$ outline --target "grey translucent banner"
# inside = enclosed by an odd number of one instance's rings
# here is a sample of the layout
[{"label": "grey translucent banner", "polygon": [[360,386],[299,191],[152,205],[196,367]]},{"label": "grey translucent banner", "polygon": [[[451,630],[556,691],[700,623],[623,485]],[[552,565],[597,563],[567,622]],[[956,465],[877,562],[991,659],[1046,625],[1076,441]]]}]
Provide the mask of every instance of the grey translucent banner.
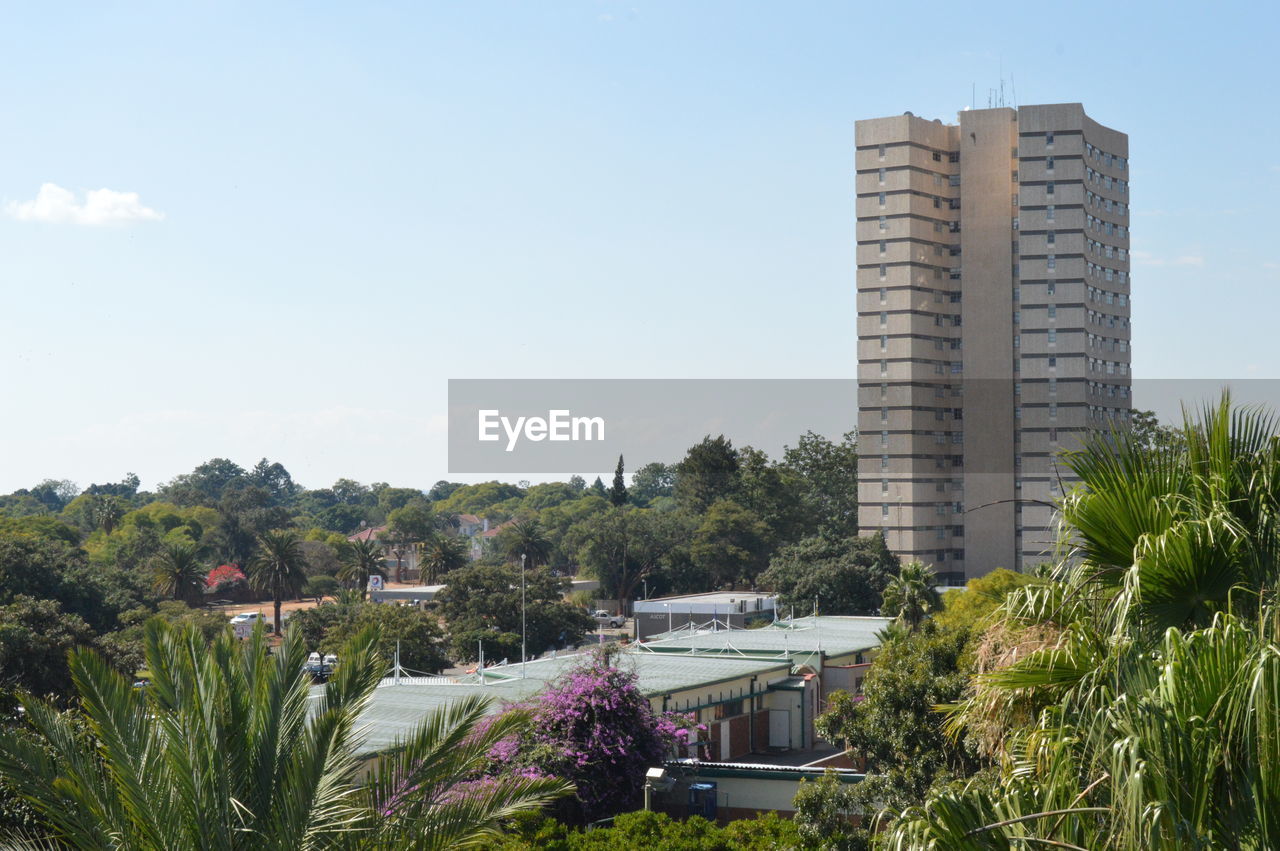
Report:
[{"label": "grey translucent banner", "polygon": [[834,439],[855,428],[857,419],[857,384],[851,380],[703,380],[699,379],[555,380],[454,379],[449,381],[449,471],[456,474],[513,473],[546,474],[611,470],[621,453],[627,455],[629,468],[653,461],[676,461],[703,436],[724,434],[737,445],[749,444],[776,457],[786,445],[794,445],[799,436],[810,430]]},{"label": "grey translucent banner", "polygon": [[748,444],[776,458],[809,430],[834,440],[858,426],[860,410],[864,432],[859,447],[865,459],[883,454],[932,463],[958,464],[962,454],[967,473],[1012,473],[1013,444],[1004,452],[992,439],[1007,429],[1044,434],[1046,451],[1068,444],[1056,432],[1110,427],[1109,414],[1130,409],[1154,410],[1163,424],[1181,424],[1183,404],[1196,408],[1216,400],[1227,387],[1238,404],[1259,404],[1280,410],[1280,379],[1135,379],[1131,386],[1118,377],[1081,375],[1028,376],[1013,380],[864,381],[861,386],[854,379],[450,379],[449,384],[449,469],[451,474],[564,474],[612,470],[620,454],[627,457],[629,470],[651,461],[675,462],[702,437],[723,434],[739,446]]}]

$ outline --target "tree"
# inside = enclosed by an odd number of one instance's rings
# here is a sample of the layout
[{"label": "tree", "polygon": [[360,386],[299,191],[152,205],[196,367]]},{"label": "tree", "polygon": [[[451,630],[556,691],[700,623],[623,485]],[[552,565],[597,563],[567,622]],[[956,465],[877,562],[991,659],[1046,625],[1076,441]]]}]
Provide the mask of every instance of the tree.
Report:
[{"label": "tree", "polygon": [[766,454],[749,446],[745,446],[738,450],[739,465],[737,502],[757,515],[768,526],[772,541],[791,543],[798,539],[814,525],[812,518],[806,516],[802,500],[801,479],[795,471],[784,465],[771,463]]},{"label": "tree", "polygon": [[386,538],[396,559],[396,580],[402,581],[402,562],[405,555],[418,545],[428,540],[435,534],[442,524],[441,519],[436,516],[429,503],[419,497],[388,513]]},{"label": "tree", "polygon": [[461,483],[456,483],[440,480],[435,483],[427,494],[427,498],[433,502],[440,502],[447,499],[451,494],[460,488],[465,486]]},{"label": "tree", "polygon": [[593,659],[592,663],[569,673],[552,684],[528,704],[535,722],[529,736],[497,749],[492,756],[508,770],[532,767],[545,774],[574,781],[584,820],[593,821],[637,806],[647,769],[660,763],[673,748],[675,726],[654,714],[648,699],[637,688],[635,674],[622,671],[601,659]]},{"label": "tree", "polygon": [[94,646],[96,635],[81,617],[65,613],[55,601],[19,596],[6,605],[0,606],[0,711],[7,715],[13,710],[8,697],[18,691],[64,699],[71,693],[70,672],[67,665],[67,652],[73,648]]},{"label": "tree", "polygon": [[273,531],[261,534],[258,538],[259,552],[249,564],[249,579],[253,586],[272,595],[274,610],[274,629],[277,635],[281,634],[281,609],[284,596],[297,597],[306,581],[305,567],[306,563],[297,534],[291,531]]},{"label": "tree", "polygon": [[[486,658],[518,657],[520,653],[521,612],[520,571],[516,565],[477,564],[452,571],[447,586],[437,595],[440,613],[449,627],[450,653],[455,660],[472,661],[478,658],[477,641],[484,640]],[[565,601],[563,597],[569,586],[568,580],[553,576],[544,568],[526,570],[527,648],[533,657],[553,648],[576,645],[587,632],[595,628],[595,622],[583,609]]]},{"label": "tree", "polygon": [[1161,424],[1153,411],[1131,409],[1126,424],[1126,428],[1135,447],[1150,451],[1162,451],[1167,450],[1180,451],[1185,448],[1185,439],[1180,429]]},{"label": "tree", "polygon": [[852,825],[852,816],[863,814],[863,806],[853,788],[841,782],[834,771],[827,769],[821,777],[813,781],[801,780],[793,802],[798,838],[826,851],[840,851],[857,847],[866,847],[859,840]]},{"label": "tree", "polygon": [[757,576],[767,566],[770,549],[770,534],[766,525],[752,512],[729,500],[722,500],[711,504],[694,534],[690,551],[693,562],[707,574],[715,587],[736,584],[753,584]]},{"label": "tree", "polygon": [[806,512],[816,530],[824,531],[838,538],[858,535],[858,465],[857,432],[849,431],[838,444],[811,431],[801,436],[796,446],[785,448],[783,460],[785,465],[798,473],[802,480],[802,501]]},{"label": "tree", "polygon": [[264,457],[246,474],[246,478],[251,485],[261,488],[269,494],[273,503],[278,505],[289,504],[297,495],[300,489],[284,466],[278,462],[271,462]]},{"label": "tree", "polygon": [[820,536],[806,538],[796,544],[780,548],[771,560],[769,568],[758,579],[759,586],[779,592],[781,603],[805,611],[816,603],[823,614],[838,615],[868,615],[876,613],[881,604],[881,593],[899,568],[898,559],[888,550],[882,532],[865,538],[850,537],[842,539]]},{"label": "tree", "polygon": [[437,616],[414,606],[402,606],[379,603],[365,603],[352,607],[345,607],[345,616],[337,618],[327,629],[321,641],[312,647],[323,652],[338,653],[344,645],[364,630],[374,627],[378,636],[375,650],[388,666],[393,662],[398,646],[402,666],[416,673],[434,674],[443,671],[450,663],[445,651],[445,638]]},{"label": "tree", "polygon": [[153,561],[153,587],[157,593],[178,601],[190,602],[203,586],[206,578],[206,571],[201,562],[199,550],[194,543],[172,542],[164,545]]},{"label": "tree", "polygon": [[146,626],[146,652],[151,685],[137,690],[89,650],[72,651],[70,665],[79,692],[84,721],[40,701],[24,697],[25,715],[35,738],[0,730],[0,777],[40,814],[61,846],[80,849],[125,848],[149,851],[195,848],[447,848],[476,843],[493,834],[500,819],[547,802],[567,789],[558,781],[497,778],[465,789],[461,782],[480,773],[495,742],[527,730],[528,716],[513,712],[482,728],[484,698],[464,699],[431,716],[374,765],[366,781],[359,781],[357,720],[384,672],[372,631],[359,634],[342,652],[343,663],[316,699],[302,669],[307,650],[292,632],[272,659],[262,629],[241,646],[225,631],[210,648],[196,631],[153,621]]},{"label": "tree", "polygon": [[[869,817],[886,804],[898,809],[919,803],[934,784],[973,774],[981,766],[962,741],[952,740],[945,728],[945,717],[934,709],[937,705],[956,701],[964,694],[970,671],[964,660],[968,637],[965,631],[939,629],[931,621],[913,634],[902,630],[885,641],[865,677],[861,699],[839,690],[828,698],[827,709],[815,722],[819,734],[828,741],[840,743],[852,758],[861,762],[866,772],[865,781],[847,789],[835,804],[819,797],[809,801],[806,817],[811,823],[829,824],[851,808],[864,814],[862,828],[848,833],[865,840]],[[816,812],[823,807],[834,807],[838,812],[827,811],[825,820]]]},{"label": "tree", "polygon": [[1127,431],[1098,438],[1064,460],[1083,484],[1062,498],[1063,537],[1073,543],[1071,558],[1056,566],[1052,581],[1011,590],[979,647],[975,674],[968,694],[948,722],[1000,761],[999,777],[936,790],[923,805],[887,814],[897,818],[886,836],[887,847],[1007,847],[1012,844],[1167,849],[1194,847],[1267,848],[1280,844],[1280,791],[1271,780],[1280,772],[1280,661],[1275,652],[1280,616],[1274,591],[1280,572],[1280,449],[1275,418],[1265,411],[1233,409],[1228,396],[1186,419],[1179,441],[1149,443]]},{"label": "tree", "polygon": [[607,496],[607,491],[601,478],[598,475],[590,486],[590,491],[594,494],[601,497]]},{"label": "tree", "polygon": [[610,501],[614,507],[620,507],[626,504],[628,500],[628,494],[625,481],[623,456],[620,453],[609,495]]},{"label": "tree", "polygon": [[674,472],[671,466],[660,462],[651,462],[637,469],[633,475],[630,490],[630,499],[640,507],[647,507],[656,498],[673,496],[674,482]]},{"label": "tree", "polygon": [[730,441],[721,435],[713,439],[709,435],[688,450],[685,457],[675,467],[674,495],[682,506],[696,513],[703,513],[716,501],[731,499],[737,494],[739,483],[739,458]]},{"label": "tree", "polygon": [[523,562],[527,568],[535,568],[545,564],[551,559],[552,545],[540,523],[535,519],[513,522],[500,533],[500,549],[513,564]]},{"label": "tree", "polygon": [[915,630],[929,614],[940,607],[941,600],[933,585],[933,573],[931,568],[917,561],[902,566],[898,575],[890,579],[884,589],[881,611],[884,616],[896,618],[910,630]]},{"label": "tree", "polygon": [[421,564],[424,577],[432,584],[452,571],[466,566],[470,562],[469,551],[470,547],[468,542],[460,538],[437,533],[429,538],[424,545]]},{"label": "tree", "polygon": [[348,542],[344,546],[339,556],[341,567],[338,573],[338,579],[358,591],[362,601],[365,597],[370,577],[375,575],[386,579],[385,561],[381,544],[369,538],[364,538]]},{"label": "tree", "polygon": [[606,514],[582,520],[566,538],[571,541],[580,541],[576,549],[576,556],[584,571],[601,582],[600,592],[606,598],[619,600],[622,610],[626,611],[627,602],[635,598],[643,583],[659,572],[678,548],[687,547],[692,531],[687,516],[679,512],[659,513],[649,509],[612,509]]},{"label": "tree", "polygon": [[333,595],[340,587],[337,579],[328,575],[321,574],[310,576],[301,590],[303,595],[321,600],[325,597]]}]

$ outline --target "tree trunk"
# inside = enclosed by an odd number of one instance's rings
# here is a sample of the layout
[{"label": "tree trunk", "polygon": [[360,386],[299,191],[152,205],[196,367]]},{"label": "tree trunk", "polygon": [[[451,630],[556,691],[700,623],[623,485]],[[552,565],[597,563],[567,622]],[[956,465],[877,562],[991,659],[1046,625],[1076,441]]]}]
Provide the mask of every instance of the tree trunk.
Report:
[{"label": "tree trunk", "polygon": [[277,636],[282,635],[281,622],[282,598],[280,587],[278,585],[274,598],[274,631]]}]

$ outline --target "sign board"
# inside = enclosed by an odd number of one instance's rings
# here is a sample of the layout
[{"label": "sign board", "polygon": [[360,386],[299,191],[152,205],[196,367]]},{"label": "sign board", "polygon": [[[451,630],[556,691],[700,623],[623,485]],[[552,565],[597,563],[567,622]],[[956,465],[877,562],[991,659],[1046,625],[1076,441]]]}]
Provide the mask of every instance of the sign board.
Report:
[{"label": "sign board", "polygon": [[254,624],[252,621],[246,621],[233,624],[233,628],[234,634],[237,639],[246,639],[252,636]]},{"label": "sign board", "polygon": [[368,591],[382,591],[384,588],[384,578],[375,574],[370,576],[368,582]]}]

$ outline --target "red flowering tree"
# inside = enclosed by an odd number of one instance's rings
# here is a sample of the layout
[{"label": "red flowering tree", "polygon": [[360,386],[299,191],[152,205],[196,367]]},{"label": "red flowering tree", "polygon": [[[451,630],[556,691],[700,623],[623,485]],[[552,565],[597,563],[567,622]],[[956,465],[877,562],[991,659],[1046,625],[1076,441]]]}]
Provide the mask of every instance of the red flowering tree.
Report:
[{"label": "red flowering tree", "polygon": [[534,724],[524,738],[502,740],[490,753],[500,773],[559,777],[575,783],[583,818],[591,821],[636,808],[640,802],[646,770],[660,763],[689,740],[692,721],[685,715],[654,713],[647,698],[637,689],[636,676],[598,659],[593,665],[570,672],[525,706],[534,714]]},{"label": "red flowering tree", "polygon": [[246,576],[236,564],[224,564],[216,567],[210,571],[205,580],[205,591],[216,594],[226,594],[247,587]]}]

